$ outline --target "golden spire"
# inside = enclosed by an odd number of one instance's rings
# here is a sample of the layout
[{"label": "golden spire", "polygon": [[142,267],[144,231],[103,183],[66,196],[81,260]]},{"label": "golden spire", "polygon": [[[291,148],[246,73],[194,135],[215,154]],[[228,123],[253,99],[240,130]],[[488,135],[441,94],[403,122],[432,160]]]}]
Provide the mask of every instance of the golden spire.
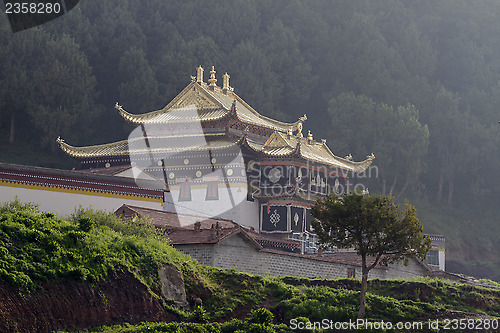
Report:
[{"label": "golden spire", "polygon": [[214,66],[212,66],[212,70],[210,72],[210,79],[208,80],[210,88],[211,87],[215,87],[216,85],[217,79],[215,78],[215,74],[216,72],[214,68]]},{"label": "golden spire", "polygon": [[313,141],[313,136],[310,130],[308,130],[308,140]]},{"label": "golden spire", "polygon": [[201,84],[203,81],[203,72],[204,70],[201,65],[197,68],[197,82]]},{"label": "golden spire", "polygon": [[223,92],[226,93],[229,91],[230,91],[230,87],[229,82],[230,75],[226,72],[223,77]]}]

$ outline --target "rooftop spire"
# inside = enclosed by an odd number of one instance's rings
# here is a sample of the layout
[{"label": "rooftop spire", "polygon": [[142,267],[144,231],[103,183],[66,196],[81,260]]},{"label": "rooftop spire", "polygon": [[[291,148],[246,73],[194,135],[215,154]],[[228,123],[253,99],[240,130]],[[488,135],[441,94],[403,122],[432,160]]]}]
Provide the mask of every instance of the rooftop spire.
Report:
[{"label": "rooftop spire", "polygon": [[215,87],[216,85],[217,79],[215,77],[216,72],[214,68],[214,66],[212,66],[212,70],[210,72],[210,79],[208,80],[209,84],[209,87]]},{"label": "rooftop spire", "polygon": [[313,136],[310,130],[308,130],[308,139],[309,141],[313,141]]},{"label": "rooftop spire", "polygon": [[201,65],[197,68],[197,83],[201,84],[203,81],[203,72],[204,70]]},{"label": "rooftop spire", "polygon": [[230,75],[226,72],[223,77],[223,92],[226,94],[232,90],[229,84]]}]

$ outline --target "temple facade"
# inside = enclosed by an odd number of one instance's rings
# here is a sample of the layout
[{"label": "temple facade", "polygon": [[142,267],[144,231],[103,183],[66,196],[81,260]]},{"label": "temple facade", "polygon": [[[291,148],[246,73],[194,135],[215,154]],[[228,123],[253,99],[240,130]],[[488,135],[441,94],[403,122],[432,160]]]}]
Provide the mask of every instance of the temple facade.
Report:
[{"label": "temple facade", "polygon": [[137,126],[126,140],[95,146],[75,147],[58,138],[59,147],[69,155],[80,160],[82,169],[104,170],[125,166],[130,166],[121,174],[134,178],[138,185],[154,183],[155,190],[164,190],[163,210],[179,213],[179,225],[187,225],[192,222],[182,220],[183,214],[230,219],[248,228],[252,228],[258,232],[301,241],[307,250],[315,251],[315,237],[311,230],[310,206],[316,198],[334,191],[340,194],[344,191],[349,175],[362,172],[372,163],[374,156],[370,154],[364,161],[354,162],[351,157],[342,158],[334,155],[328,147],[325,140],[316,141],[309,130],[306,135],[303,126],[308,116],[303,116],[293,123],[281,122],[261,115],[235,93],[229,82],[229,74],[224,74],[222,88],[217,85],[216,73],[213,66],[207,83],[203,80],[204,69],[200,66],[189,84],[169,103],[162,109],[143,114],[131,114],[117,103],[116,108],[125,120]]}]

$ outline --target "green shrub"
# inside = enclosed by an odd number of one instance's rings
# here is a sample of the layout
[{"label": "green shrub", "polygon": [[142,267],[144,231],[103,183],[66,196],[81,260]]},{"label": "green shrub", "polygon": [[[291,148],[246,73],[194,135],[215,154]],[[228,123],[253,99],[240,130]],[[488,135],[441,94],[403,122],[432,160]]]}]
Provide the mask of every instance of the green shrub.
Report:
[{"label": "green shrub", "polygon": [[84,216],[83,216],[79,218],[78,223],[79,229],[84,232],[88,232],[93,228],[95,224],[92,218]]},{"label": "green shrub", "polygon": [[38,282],[59,277],[64,277],[84,281],[98,281],[114,270],[128,270],[149,285],[157,282],[157,269],[167,263],[193,262],[189,258],[176,251],[166,243],[164,238],[146,226],[135,226],[118,218],[113,214],[87,209],[78,209],[69,221],[57,217],[53,214],[40,211],[37,206],[30,204],[21,204],[18,200],[0,205],[0,278],[22,289],[33,289]]},{"label": "green shrub", "polygon": [[268,325],[272,324],[274,317],[274,316],[268,309],[264,308],[259,308],[261,309],[253,310],[251,313],[251,315],[248,321],[250,323]]}]

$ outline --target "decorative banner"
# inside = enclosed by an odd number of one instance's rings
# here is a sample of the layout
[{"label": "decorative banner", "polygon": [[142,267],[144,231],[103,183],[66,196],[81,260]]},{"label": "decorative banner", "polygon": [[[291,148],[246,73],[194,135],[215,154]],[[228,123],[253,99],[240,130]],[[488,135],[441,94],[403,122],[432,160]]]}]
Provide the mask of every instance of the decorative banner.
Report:
[{"label": "decorative banner", "polygon": [[262,208],[262,223],[261,230],[269,232],[288,232],[287,219],[287,206],[263,205]]},{"label": "decorative banner", "polygon": [[291,230],[294,232],[303,232],[304,230],[305,218],[304,214],[305,212],[305,208],[301,207],[299,207],[291,206]]}]

